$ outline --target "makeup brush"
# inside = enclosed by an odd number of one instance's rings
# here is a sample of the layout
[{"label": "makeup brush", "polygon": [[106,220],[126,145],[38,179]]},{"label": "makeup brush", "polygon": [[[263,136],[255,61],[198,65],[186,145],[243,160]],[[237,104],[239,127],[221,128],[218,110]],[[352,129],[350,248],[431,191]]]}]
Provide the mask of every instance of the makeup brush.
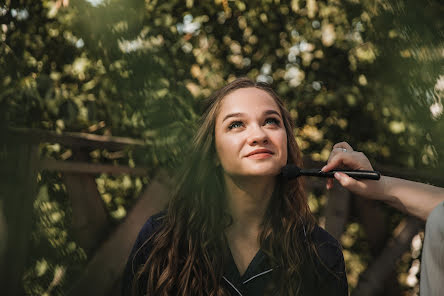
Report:
[{"label": "makeup brush", "polygon": [[290,164],[283,167],[281,171],[281,175],[285,178],[289,179],[293,179],[302,176],[312,176],[319,177],[334,178],[334,172],[340,172],[346,174],[351,177],[355,179],[363,179],[380,180],[380,173],[376,171],[356,170],[334,170],[326,172],[323,172],[319,169],[302,169],[294,165]]}]

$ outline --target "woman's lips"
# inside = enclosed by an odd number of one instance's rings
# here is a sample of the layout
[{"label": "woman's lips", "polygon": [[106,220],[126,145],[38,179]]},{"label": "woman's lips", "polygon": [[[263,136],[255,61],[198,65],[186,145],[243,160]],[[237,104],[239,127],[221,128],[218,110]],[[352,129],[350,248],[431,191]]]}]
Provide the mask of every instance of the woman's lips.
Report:
[{"label": "woman's lips", "polygon": [[248,158],[253,159],[263,159],[267,158],[272,157],[272,154],[270,153],[264,152],[266,153],[259,153],[253,154],[249,156],[248,157]]},{"label": "woman's lips", "polygon": [[271,151],[267,149],[257,149],[247,154],[246,158],[247,157],[251,159],[262,159],[271,157],[274,153]]}]

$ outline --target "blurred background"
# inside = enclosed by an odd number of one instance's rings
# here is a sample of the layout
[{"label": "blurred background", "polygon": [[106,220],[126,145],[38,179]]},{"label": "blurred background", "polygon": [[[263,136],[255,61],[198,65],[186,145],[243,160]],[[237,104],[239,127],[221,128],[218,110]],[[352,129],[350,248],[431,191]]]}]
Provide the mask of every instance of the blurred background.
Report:
[{"label": "blurred background", "polygon": [[[159,1],[155,0],[1,0],[0,5],[0,157],[0,285],[3,295],[119,295],[120,276],[136,235],[144,221],[167,203],[171,175],[184,158],[199,117],[202,100],[229,81],[241,76],[270,83],[284,100],[297,126],[294,132],[308,167],[321,167],[335,142],[345,141],[368,155],[375,168],[386,174],[444,186],[444,4],[439,0],[422,1],[410,0],[256,0]],[[366,201],[337,189],[327,194],[324,181],[306,179],[310,206],[321,226],[327,228],[343,245],[351,295],[417,295],[424,224],[379,203]]]}]

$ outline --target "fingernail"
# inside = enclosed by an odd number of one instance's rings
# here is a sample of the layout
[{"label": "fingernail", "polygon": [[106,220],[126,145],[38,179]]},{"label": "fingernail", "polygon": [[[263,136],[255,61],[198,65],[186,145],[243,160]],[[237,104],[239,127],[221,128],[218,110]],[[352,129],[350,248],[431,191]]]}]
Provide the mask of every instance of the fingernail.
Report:
[{"label": "fingernail", "polygon": [[339,173],[337,171],[334,175],[335,178],[337,179],[341,179],[342,177],[343,176]]},{"label": "fingernail", "polygon": [[322,172],[324,172],[324,170],[326,167],[327,166],[323,166],[321,169]]}]

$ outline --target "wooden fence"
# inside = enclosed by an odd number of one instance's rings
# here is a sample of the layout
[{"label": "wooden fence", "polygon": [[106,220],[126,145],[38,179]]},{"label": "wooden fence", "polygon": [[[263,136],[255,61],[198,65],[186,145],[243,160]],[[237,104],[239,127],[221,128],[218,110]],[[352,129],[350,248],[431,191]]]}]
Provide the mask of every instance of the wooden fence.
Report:
[{"label": "wooden fence", "polygon": [[[72,225],[77,243],[91,255],[83,274],[72,284],[67,292],[68,295],[119,295],[120,287],[120,278],[129,253],[138,232],[147,218],[164,207],[168,199],[168,176],[161,170],[146,187],[122,223],[111,231],[107,213],[97,188],[95,177],[97,173],[143,175],[147,174],[147,169],[103,164],[95,164],[88,162],[88,152],[92,149],[105,149],[109,151],[119,151],[133,147],[144,147],[144,141],[127,138],[104,136],[82,133],[57,133],[32,129],[14,129],[7,132],[6,136],[7,140],[2,149],[8,151],[0,155],[3,162],[0,176],[5,183],[0,193],[8,195],[0,205],[0,278],[3,295],[23,295],[21,283],[27,256],[32,224],[32,205],[36,195],[37,172],[44,170],[49,170],[61,172],[72,207]],[[406,217],[400,224],[393,235],[387,232],[385,216],[380,203],[353,196],[338,185],[332,190],[327,193],[328,203],[325,209],[325,229],[339,240],[352,210],[356,213],[367,234],[369,244],[375,259],[361,276],[353,295],[376,295],[384,288],[384,284],[393,272],[396,262],[404,252],[409,249],[412,238],[423,226],[421,222],[411,217]],[[374,166],[384,174],[431,182],[437,185],[444,185],[438,174],[430,171],[426,172],[376,165]],[[57,143],[71,148],[73,161],[64,160],[40,159],[38,153],[38,143]],[[311,178],[306,181],[307,191],[323,192],[326,180]],[[321,163],[314,162],[306,158],[305,167],[322,167]]]}]

